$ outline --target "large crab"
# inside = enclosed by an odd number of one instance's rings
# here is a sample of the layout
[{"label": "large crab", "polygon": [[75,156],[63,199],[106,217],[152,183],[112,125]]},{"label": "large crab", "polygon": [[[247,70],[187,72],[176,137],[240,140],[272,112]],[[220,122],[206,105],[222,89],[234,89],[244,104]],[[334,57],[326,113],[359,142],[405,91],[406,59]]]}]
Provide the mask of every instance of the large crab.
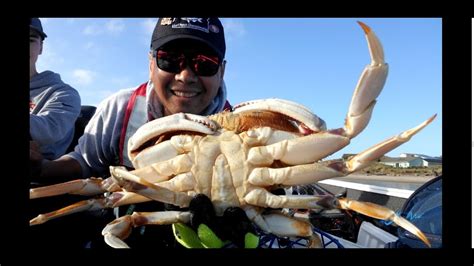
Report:
[{"label": "large crab", "polygon": [[[97,195],[106,192],[113,192],[106,196],[84,201],[62,209],[38,216],[30,221],[30,225],[40,224],[54,218],[78,211],[107,208],[153,200],[169,203],[181,207],[187,207],[193,195],[205,194],[212,200],[217,214],[221,216],[226,207],[235,206],[243,208],[250,220],[263,230],[281,236],[296,236],[309,237],[310,246],[317,242],[309,222],[288,216],[279,211],[263,213],[264,209],[296,208],[300,209],[331,208],[350,209],[378,219],[390,220],[413,233],[429,245],[429,241],[423,233],[411,223],[387,208],[370,203],[335,197],[311,195],[305,196],[274,195],[271,191],[277,187],[310,184],[324,179],[343,176],[362,169],[389,151],[404,143],[433,120],[435,115],[413,129],[407,130],[364,151],[347,161],[338,160],[325,162],[320,160],[344,147],[368,125],[377,98],[383,87],[388,71],[380,42],[368,26],[359,22],[366,35],[372,61],[364,70],[353,95],[344,127],[328,131],[324,122],[304,106],[283,99],[268,99],[251,101],[235,106],[234,110],[206,117],[196,115],[180,113],[149,122],[137,130],[128,143],[128,154],[136,170],[129,171],[122,167],[110,167],[111,177],[107,179],[93,178],[74,181],[30,190],[30,198],[35,198],[63,194]],[[135,213],[118,218],[107,225],[103,231],[105,241],[112,247],[129,247],[124,241],[134,227],[146,224],[188,223],[190,219],[190,213],[186,211],[169,211],[167,212]]]}]

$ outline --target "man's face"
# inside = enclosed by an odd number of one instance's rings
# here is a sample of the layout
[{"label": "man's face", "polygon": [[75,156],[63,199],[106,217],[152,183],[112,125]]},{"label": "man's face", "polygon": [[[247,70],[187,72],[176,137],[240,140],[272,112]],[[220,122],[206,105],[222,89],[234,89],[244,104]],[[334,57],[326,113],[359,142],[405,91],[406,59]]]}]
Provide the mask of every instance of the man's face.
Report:
[{"label": "man's face", "polygon": [[[220,64],[217,71],[214,75],[208,76],[199,75],[195,73],[195,68],[190,65],[188,58],[196,58],[196,55],[208,55],[212,56],[213,52],[206,46],[201,43],[180,40],[168,43],[158,50],[163,51],[165,55],[171,58],[184,58],[179,56],[183,54],[186,60],[180,60],[186,65],[175,71],[170,70],[166,71],[160,68],[157,64],[157,58],[150,56],[150,77],[154,85],[154,88],[160,102],[163,106],[163,115],[169,115],[181,112],[201,114],[216,96],[224,74],[224,65]],[[172,60],[169,61],[177,62]]]},{"label": "man's face", "polygon": [[42,40],[39,34],[35,31],[31,29],[30,30],[30,68],[35,65],[39,55],[42,53]]}]

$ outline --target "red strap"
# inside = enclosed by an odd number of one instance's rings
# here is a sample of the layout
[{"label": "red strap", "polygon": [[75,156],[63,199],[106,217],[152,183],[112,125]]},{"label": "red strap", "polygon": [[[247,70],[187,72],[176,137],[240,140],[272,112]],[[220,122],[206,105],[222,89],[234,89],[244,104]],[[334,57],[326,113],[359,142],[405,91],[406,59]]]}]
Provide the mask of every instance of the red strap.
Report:
[{"label": "red strap", "polygon": [[123,165],[123,155],[124,145],[128,124],[136,99],[137,96],[144,96],[146,95],[146,91],[147,83],[144,83],[139,86],[132,94],[128,102],[125,115],[124,118],[123,126],[122,126],[120,139],[119,146],[119,155],[120,165]]}]

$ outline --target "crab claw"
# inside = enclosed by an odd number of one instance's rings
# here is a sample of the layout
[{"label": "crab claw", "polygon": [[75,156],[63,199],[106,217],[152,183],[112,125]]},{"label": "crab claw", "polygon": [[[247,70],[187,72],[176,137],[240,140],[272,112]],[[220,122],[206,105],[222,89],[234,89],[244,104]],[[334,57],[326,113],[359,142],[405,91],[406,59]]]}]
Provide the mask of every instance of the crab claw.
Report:
[{"label": "crab claw", "polygon": [[365,32],[371,58],[371,62],[370,65],[366,66],[362,73],[352,97],[351,103],[349,109],[346,119],[344,131],[346,137],[353,138],[359,134],[367,125],[369,121],[378,96],[382,90],[388,74],[388,64],[385,64],[383,48],[379,40],[369,26],[361,22],[358,22],[364,31]]},{"label": "crab claw", "polygon": [[122,240],[127,238],[131,233],[133,228],[132,225],[133,224],[131,215],[127,215],[119,218],[106,225],[102,232],[105,242],[110,246],[114,248],[131,248]]},{"label": "crab claw", "polygon": [[263,209],[248,205],[243,207],[244,211],[245,211],[248,218],[257,225],[261,229],[266,232],[285,237],[290,236],[308,237],[308,248],[322,248],[321,239],[313,234],[312,224],[307,221],[291,217],[280,212],[273,212],[265,214],[262,214]]},{"label": "crab claw", "polygon": [[419,238],[429,247],[432,247],[428,239],[423,232],[410,222],[404,218],[396,214],[394,211],[382,206],[368,202],[362,202],[346,198],[342,198],[337,200],[337,207],[341,209],[347,210],[352,210],[370,217],[383,220],[387,220],[391,221],[415,235]]},{"label": "crab claw", "polygon": [[135,212],[131,215],[122,216],[106,225],[102,232],[105,242],[110,246],[114,248],[130,248],[123,240],[127,238],[131,233],[133,228],[139,226],[152,224],[153,225],[158,225],[178,223],[188,223],[190,220],[191,212],[169,211],[162,212]]}]

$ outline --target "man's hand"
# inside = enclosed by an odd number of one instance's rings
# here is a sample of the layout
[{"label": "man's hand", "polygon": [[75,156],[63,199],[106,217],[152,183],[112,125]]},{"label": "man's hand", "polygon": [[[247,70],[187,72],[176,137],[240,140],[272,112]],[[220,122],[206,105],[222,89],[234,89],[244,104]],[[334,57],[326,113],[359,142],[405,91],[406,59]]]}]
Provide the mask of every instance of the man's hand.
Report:
[{"label": "man's hand", "polygon": [[188,248],[200,248],[204,247],[211,248],[222,248],[226,243],[230,242],[241,248],[256,248],[258,245],[258,240],[251,222],[241,208],[235,207],[230,207],[226,209],[222,217],[216,216],[212,203],[206,195],[202,194],[198,194],[190,202],[189,210],[192,214],[190,223],[190,227],[183,224],[177,224],[173,225],[173,231],[178,242]]},{"label": "man's hand", "polygon": [[30,141],[30,179],[37,178],[41,175],[41,167],[43,159],[44,159],[40,151],[39,144],[35,141]]}]

